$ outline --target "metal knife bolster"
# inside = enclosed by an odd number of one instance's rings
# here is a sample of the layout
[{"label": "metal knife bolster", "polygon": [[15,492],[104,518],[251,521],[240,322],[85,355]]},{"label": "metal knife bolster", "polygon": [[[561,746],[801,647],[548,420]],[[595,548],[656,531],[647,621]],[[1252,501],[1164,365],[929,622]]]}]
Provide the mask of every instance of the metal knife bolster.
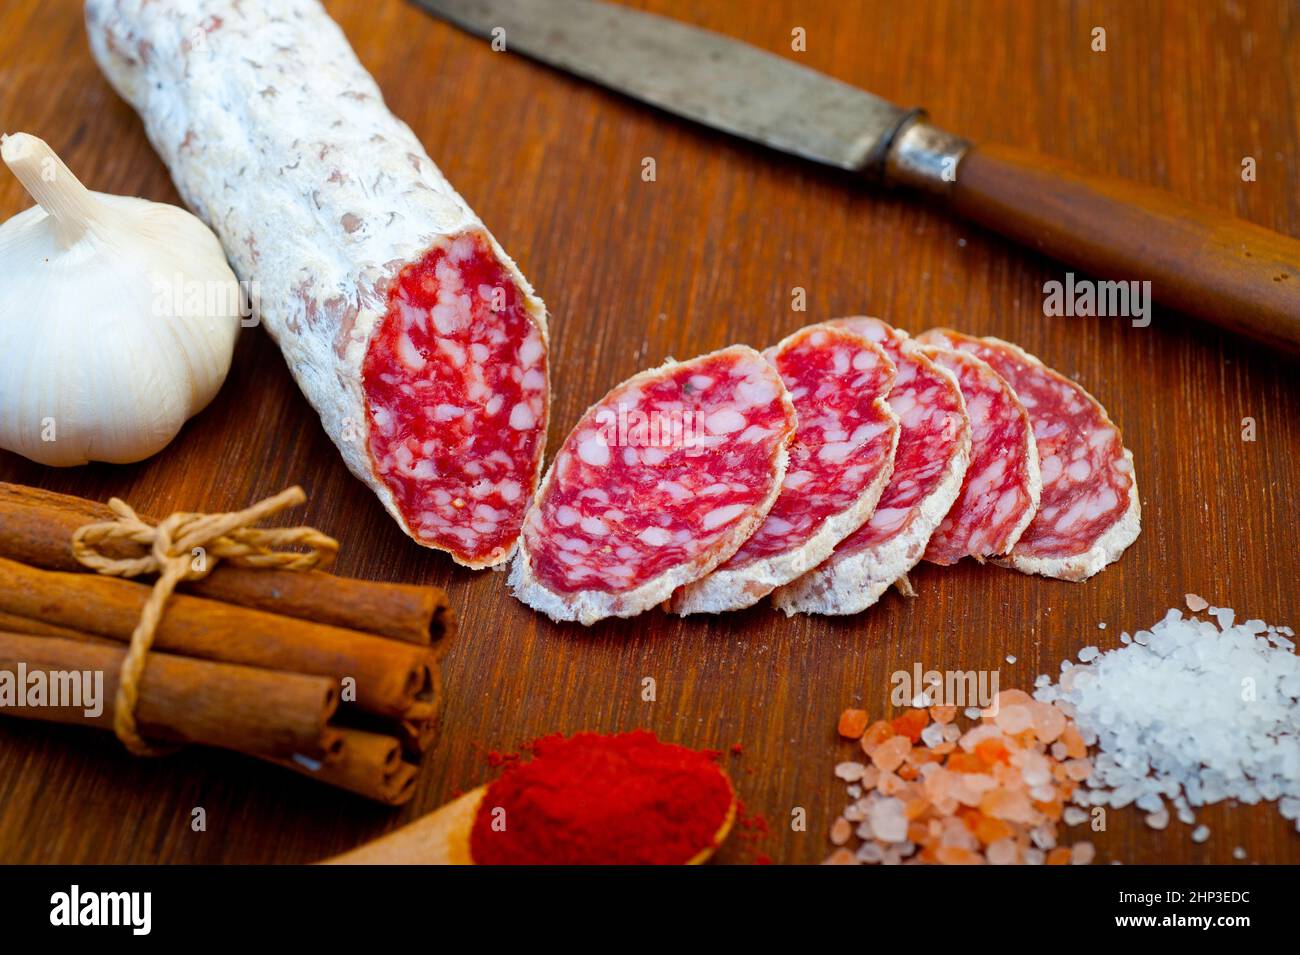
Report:
[{"label": "metal knife bolster", "polygon": [[949,193],[957,177],[958,166],[971,145],[969,141],[930,125],[925,111],[918,109],[910,112],[889,140],[882,157],[863,170],[865,174],[879,178],[889,185],[905,186],[940,195]]}]

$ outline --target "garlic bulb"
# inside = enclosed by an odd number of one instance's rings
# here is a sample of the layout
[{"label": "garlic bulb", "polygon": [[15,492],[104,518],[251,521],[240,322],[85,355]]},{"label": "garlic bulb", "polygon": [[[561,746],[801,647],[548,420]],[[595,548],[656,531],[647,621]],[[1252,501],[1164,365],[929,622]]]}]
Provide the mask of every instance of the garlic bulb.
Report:
[{"label": "garlic bulb", "polygon": [[87,191],[43,140],[21,133],[0,138],[0,156],[38,204],[0,224],[0,446],[43,464],[62,466],[98,461],[121,463],[142,460],[166,446],[186,420],[208,404],[226,377],[239,328],[243,296],[217,238],[198,218],[172,205]]}]

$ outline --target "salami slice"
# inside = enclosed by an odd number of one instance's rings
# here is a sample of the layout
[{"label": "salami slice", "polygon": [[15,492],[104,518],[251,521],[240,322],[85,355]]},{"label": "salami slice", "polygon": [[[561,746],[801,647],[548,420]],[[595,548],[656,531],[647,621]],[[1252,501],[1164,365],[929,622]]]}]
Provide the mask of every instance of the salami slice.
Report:
[{"label": "salami slice", "polygon": [[1121,434],[1102,406],[1087,391],[1016,346],[995,338],[975,338],[941,328],[924,333],[920,340],[970,352],[985,361],[1014,388],[1033,425],[1041,472],[1042,492],[1038,511],[1003,564],[1024,572],[1073,581],[1084,580],[1116,560],[1140,533],[1140,510],[1132,454],[1123,447]]},{"label": "salami slice", "polygon": [[1037,451],[1029,418],[1012,388],[989,365],[971,353],[928,345],[920,351],[958,378],[971,428],[971,459],[959,497],[929,540],[923,559],[937,564],[950,565],[968,555],[980,559],[1009,553],[1037,511],[1041,490]]},{"label": "salami slice", "polygon": [[789,390],[799,420],[780,494],[763,523],[728,561],[705,577],[676,591],[670,609],[680,614],[734,610],[753,605],[777,587],[790,582],[825,559],[839,541],[862,525],[873,511],[891,473],[899,429],[898,419],[885,400],[896,376],[895,366],[879,346],[846,329],[824,324],[803,328],[764,353]]},{"label": "salami slice", "polygon": [[900,434],[891,478],[871,518],[857,531],[847,537],[821,565],[773,593],[773,603],[787,613],[852,614],[866,609],[920,560],[931,535],[957,498],[969,460],[970,430],[956,377],[921,354],[907,334],[877,319],[862,317],[839,320],[838,324],[879,343],[897,366],[897,377],[888,401],[900,420]]},{"label": "salami slice", "polygon": [[471,567],[493,566],[509,558],[541,468],[549,403],[545,307],[513,262],[439,171],[408,127],[388,111],[376,83],[360,64],[344,36],[316,0],[87,0],[87,26],[94,55],[117,91],[136,108],[186,203],[213,227],[301,389],[354,474],[370,486],[407,534]]},{"label": "salami slice", "polygon": [[630,617],[666,600],[677,588],[700,578],[730,557],[764,520],[781,488],[797,417],[789,395],[776,371],[753,348],[735,346],[685,362],[668,364],[637,375],[612,390],[583,416],[560,448],[525,518],[521,542],[509,581],[519,600],[557,620],[591,623],[609,616]]}]

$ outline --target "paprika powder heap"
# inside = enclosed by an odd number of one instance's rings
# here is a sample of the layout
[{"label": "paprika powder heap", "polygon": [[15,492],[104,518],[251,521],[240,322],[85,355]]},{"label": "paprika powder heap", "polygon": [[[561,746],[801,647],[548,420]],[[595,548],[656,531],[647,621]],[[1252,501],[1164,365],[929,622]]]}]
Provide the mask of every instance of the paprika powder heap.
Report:
[{"label": "paprika powder heap", "polygon": [[585,732],[566,738],[558,734],[541,738],[531,745],[532,760],[509,765],[504,774],[487,789],[471,831],[471,855],[475,864],[556,864],[625,865],[683,864],[716,844],[732,810],[734,797],[730,782],[715,760],[717,755],[659,741],[651,731],[637,731],[608,736]]}]

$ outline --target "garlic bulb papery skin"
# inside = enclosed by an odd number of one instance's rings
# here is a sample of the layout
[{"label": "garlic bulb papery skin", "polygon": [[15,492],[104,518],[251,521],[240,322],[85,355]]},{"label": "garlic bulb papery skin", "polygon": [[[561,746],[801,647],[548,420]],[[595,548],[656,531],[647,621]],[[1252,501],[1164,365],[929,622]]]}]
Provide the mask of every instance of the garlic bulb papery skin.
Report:
[{"label": "garlic bulb papery skin", "polygon": [[87,191],[43,140],[20,132],[0,139],[0,155],[38,204],[0,224],[0,447],[46,465],[67,466],[96,461],[126,463],[148,458],[169,443],[187,419],[206,407],[228,374],[242,313],[240,287],[216,236],[200,219],[172,205]]}]

